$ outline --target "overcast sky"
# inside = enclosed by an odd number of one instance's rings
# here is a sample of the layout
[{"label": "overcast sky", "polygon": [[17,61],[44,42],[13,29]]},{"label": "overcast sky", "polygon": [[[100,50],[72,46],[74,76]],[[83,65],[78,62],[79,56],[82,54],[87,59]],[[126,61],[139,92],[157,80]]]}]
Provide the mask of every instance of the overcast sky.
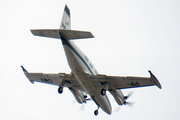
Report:
[{"label": "overcast sky", "polygon": [[[180,72],[180,21],[180,0],[87,0],[5,0],[1,0],[0,3],[0,92],[0,120],[58,120],[63,119],[90,120],[94,119],[115,120],[167,120],[171,119],[176,120],[180,118],[179,110],[180,104],[180,99],[179,90],[180,80],[179,76]],[[94,110],[98,108],[93,101],[89,101],[84,107],[84,111],[80,110],[83,106],[77,103],[71,92],[66,88],[61,96],[57,91],[58,87],[39,83],[31,84],[24,75],[20,67],[21,64],[30,72],[35,72],[56,73],[61,72],[70,73],[71,71],[67,63],[64,51],[60,40],[33,36],[29,29],[42,29],[59,28],[65,4],[67,4],[71,11],[71,28],[75,30],[84,30],[91,31],[95,38],[76,41],[76,43],[79,47],[90,59],[100,74],[127,76],[140,76],[149,77],[148,69],[151,70],[159,80],[162,86],[161,90],[156,87],[157,86],[122,90],[126,96],[130,90],[135,93],[127,100],[135,103],[133,107],[124,106],[118,106],[111,95],[107,92],[113,109],[112,115],[108,115],[100,109],[98,116],[94,116]],[[120,111],[116,111],[120,107]]]}]

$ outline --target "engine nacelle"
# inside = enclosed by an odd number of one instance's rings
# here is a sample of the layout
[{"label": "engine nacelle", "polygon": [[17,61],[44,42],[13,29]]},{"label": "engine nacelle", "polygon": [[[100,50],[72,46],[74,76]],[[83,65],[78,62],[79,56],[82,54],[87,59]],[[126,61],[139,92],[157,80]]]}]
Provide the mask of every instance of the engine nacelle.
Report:
[{"label": "engine nacelle", "polygon": [[124,96],[122,92],[120,91],[122,90],[111,90],[113,91],[109,91],[112,95],[116,101],[118,105],[123,105],[125,102]]},{"label": "engine nacelle", "polygon": [[86,103],[86,97],[83,93],[83,92],[77,89],[73,88],[69,88],[70,90],[73,94],[78,103],[83,104],[81,103]]}]

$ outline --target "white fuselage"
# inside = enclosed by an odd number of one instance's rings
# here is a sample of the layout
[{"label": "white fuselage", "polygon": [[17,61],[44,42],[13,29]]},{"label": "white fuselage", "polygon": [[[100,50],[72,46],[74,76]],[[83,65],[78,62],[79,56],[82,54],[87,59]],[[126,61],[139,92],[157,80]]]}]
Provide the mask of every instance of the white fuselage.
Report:
[{"label": "white fuselage", "polygon": [[[99,107],[103,109],[106,113],[111,114],[112,110],[110,103],[107,96],[105,95],[101,95],[101,90],[96,88],[88,77],[87,74],[88,73],[92,75],[97,75],[97,71],[96,70],[90,61],[87,57],[72,41],[68,40],[64,39],[66,38],[61,38],[68,62],[69,65],[72,71],[72,72],[76,78],[78,83],[82,86],[84,92],[85,92],[91,96],[91,97],[97,105]],[[102,87],[103,89],[103,86]]]}]

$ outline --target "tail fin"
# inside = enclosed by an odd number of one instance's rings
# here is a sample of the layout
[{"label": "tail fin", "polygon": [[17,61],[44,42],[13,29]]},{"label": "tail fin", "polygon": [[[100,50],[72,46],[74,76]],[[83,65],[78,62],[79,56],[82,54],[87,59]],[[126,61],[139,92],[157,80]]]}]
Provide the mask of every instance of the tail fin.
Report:
[{"label": "tail fin", "polygon": [[66,4],[64,10],[64,11],[61,23],[60,28],[60,29],[64,29],[69,30],[71,29],[71,23],[70,14],[70,10]]},{"label": "tail fin", "polygon": [[[32,34],[38,36],[48,37],[52,38],[56,38],[60,39],[62,34],[63,35],[69,40],[72,39],[80,39],[87,38],[91,38],[95,37],[90,33],[92,32],[83,31],[71,30],[70,12],[70,10],[67,6],[66,4],[64,10],[64,11],[60,27],[60,29],[37,29],[31,30]],[[60,34],[61,32],[61,36]]]}]

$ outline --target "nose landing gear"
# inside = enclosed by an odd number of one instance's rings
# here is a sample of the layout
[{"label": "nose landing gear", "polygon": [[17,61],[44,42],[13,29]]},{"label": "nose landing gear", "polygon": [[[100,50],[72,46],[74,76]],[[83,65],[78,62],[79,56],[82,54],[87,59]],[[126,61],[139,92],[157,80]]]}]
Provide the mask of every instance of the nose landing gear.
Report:
[{"label": "nose landing gear", "polygon": [[97,116],[98,114],[99,105],[98,108],[94,111],[94,115]]},{"label": "nose landing gear", "polygon": [[63,90],[63,87],[59,87],[58,89],[58,93],[61,94],[62,94]]},{"label": "nose landing gear", "polygon": [[95,116],[99,115],[98,114],[98,110],[95,110],[94,113]]}]

